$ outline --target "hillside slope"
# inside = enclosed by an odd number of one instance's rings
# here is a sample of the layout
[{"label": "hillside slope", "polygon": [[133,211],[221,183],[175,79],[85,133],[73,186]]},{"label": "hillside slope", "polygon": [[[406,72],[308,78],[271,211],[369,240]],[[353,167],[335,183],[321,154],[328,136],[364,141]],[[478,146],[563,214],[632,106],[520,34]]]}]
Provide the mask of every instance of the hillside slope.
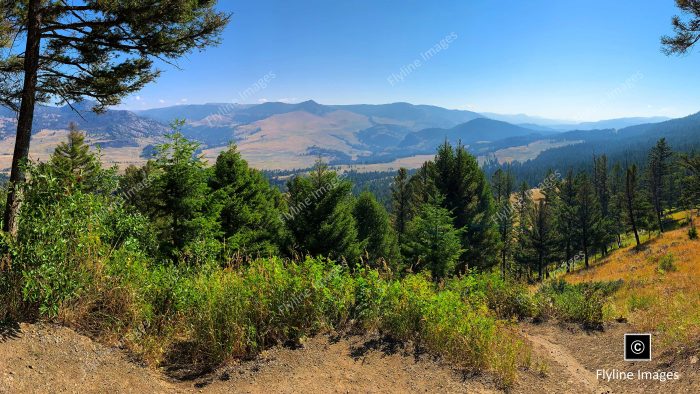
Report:
[{"label": "hillside slope", "polygon": [[[685,347],[700,340],[700,240],[690,240],[687,233],[688,227],[684,226],[647,240],[647,234],[641,238],[645,242],[639,250],[630,245],[612,254],[589,269],[567,275],[566,280],[572,282],[622,280],[624,284],[621,290],[614,295],[610,307],[606,312],[608,319],[626,319],[634,328],[642,332],[652,332],[657,340],[656,348],[660,350]],[[683,214],[679,214],[679,219],[685,221]],[[700,219],[695,218],[696,225],[700,224]]]}]

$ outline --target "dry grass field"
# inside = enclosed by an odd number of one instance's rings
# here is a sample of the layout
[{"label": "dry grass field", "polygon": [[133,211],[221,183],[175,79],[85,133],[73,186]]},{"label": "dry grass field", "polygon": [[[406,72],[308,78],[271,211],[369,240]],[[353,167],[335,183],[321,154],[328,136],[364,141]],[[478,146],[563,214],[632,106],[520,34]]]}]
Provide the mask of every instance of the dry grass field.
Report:
[{"label": "dry grass field", "polygon": [[[626,319],[634,327],[642,332],[654,332],[661,340],[662,347],[672,347],[685,344],[700,336],[700,240],[690,240],[688,236],[688,227],[684,226],[675,230],[669,231],[644,243],[639,250],[631,246],[618,250],[589,269],[578,271],[565,277],[569,282],[624,280],[624,285],[614,296],[605,313],[609,319]],[[700,225],[700,220],[695,218],[696,225]]]},{"label": "dry grass field", "polygon": [[537,157],[541,153],[546,150],[576,144],[584,141],[563,141],[555,142],[547,140],[539,140],[526,145],[506,148],[498,150],[494,154],[500,163],[509,163],[515,161],[523,162]]},{"label": "dry grass field", "polygon": [[[116,147],[101,149],[101,158],[103,163],[108,166],[116,165],[121,171],[130,165],[143,165],[146,160],[140,156],[143,150],[147,145],[157,143],[157,139],[141,139],[137,140],[138,146]],[[59,143],[66,141],[68,130],[43,130],[32,136],[30,154],[30,159],[36,161],[46,161]],[[9,173],[11,165],[15,138],[11,137],[0,140],[0,172]],[[93,146],[105,141],[89,137],[85,141]]]}]

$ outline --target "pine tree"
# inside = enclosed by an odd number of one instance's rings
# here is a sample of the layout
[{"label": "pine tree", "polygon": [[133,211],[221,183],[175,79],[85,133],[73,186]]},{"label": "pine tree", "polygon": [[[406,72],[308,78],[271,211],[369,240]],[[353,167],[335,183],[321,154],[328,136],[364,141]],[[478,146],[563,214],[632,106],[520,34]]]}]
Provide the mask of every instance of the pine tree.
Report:
[{"label": "pine tree", "polygon": [[235,145],[231,145],[228,149],[219,155],[213,168],[213,173],[209,183],[213,193],[213,199],[221,208],[220,218],[221,226],[228,250],[250,254],[273,254],[279,252],[285,241],[284,224],[282,220],[282,200],[280,192],[276,188],[272,188],[268,182],[259,171],[249,168],[247,163],[236,149]]},{"label": "pine tree", "polygon": [[411,219],[414,211],[414,198],[412,188],[409,182],[408,171],[404,168],[400,168],[391,186],[392,202],[392,215],[393,223],[398,239],[398,243],[402,245],[406,230],[406,226]]},{"label": "pine tree", "polygon": [[634,234],[634,238],[637,243],[638,248],[641,244],[639,237],[639,230],[638,226],[639,220],[639,198],[637,194],[637,166],[632,164],[632,168],[628,167],[625,179],[625,208],[627,215],[627,220]]},{"label": "pine tree", "polygon": [[510,199],[512,193],[513,193],[515,186],[514,187],[515,180],[511,171],[508,166],[505,170],[499,168],[495,171],[492,177],[492,187],[494,195],[495,201],[499,205],[503,200]]},{"label": "pine tree", "polygon": [[[159,173],[153,184],[154,190],[155,216],[159,220],[164,251],[172,257],[182,257],[188,260],[208,257],[198,255],[198,253],[216,253],[215,246],[209,242],[218,236],[218,212],[210,204],[209,196],[210,190],[207,185],[207,177],[203,161],[195,153],[199,145],[186,139],[181,132],[184,121],[180,120],[173,122],[173,133],[166,136],[168,141],[156,147],[156,157],[155,166]],[[201,249],[206,244],[206,251]]]},{"label": "pine tree", "polygon": [[98,186],[101,174],[101,167],[99,159],[96,154],[90,152],[89,146],[85,141],[85,135],[79,131],[75,123],[69,124],[69,133],[66,141],[59,144],[55,149],[49,160],[49,164],[55,176],[59,178],[67,189],[71,190],[76,189],[94,191]]},{"label": "pine tree", "polygon": [[308,176],[296,176],[287,183],[288,212],[284,213],[286,224],[294,243],[293,247],[303,253],[325,256],[339,260],[344,259],[352,264],[359,260],[360,253],[360,246],[357,237],[357,228],[355,220],[352,214],[352,206],[351,195],[352,185],[338,176],[335,172],[328,169],[327,165],[319,160],[312,171]]},{"label": "pine tree", "polygon": [[506,172],[499,168],[494,174],[492,179],[496,209],[496,213],[494,217],[497,223],[500,240],[501,264],[501,274],[504,279],[508,268],[507,264],[511,257],[513,252],[514,234],[514,222],[515,218],[513,205],[510,198],[514,188],[514,178],[508,169]]},{"label": "pine tree", "polygon": [[434,203],[427,203],[422,205],[419,211],[409,224],[404,253],[409,262],[413,264],[414,270],[419,271],[425,269],[429,269],[436,280],[455,273],[457,261],[462,253],[460,238],[460,230],[455,229],[453,225],[454,219],[445,208],[440,207],[439,200]]},{"label": "pine tree", "polygon": [[577,193],[577,242],[584,254],[585,267],[589,268],[589,257],[591,253],[591,249],[600,230],[601,222],[600,206],[593,186],[587,174],[581,172],[576,178],[575,182]]},{"label": "pine tree", "polygon": [[682,198],[686,206],[690,209],[697,209],[700,205],[700,154],[695,154],[693,155],[682,157],[681,164],[686,171],[684,181],[685,188],[683,190]]},{"label": "pine tree", "polygon": [[531,226],[528,232],[529,236],[529,242],[534,253],[534,259],[538,272],[538,278],[540,281],[544,280],[545,272],[548,266],[555,259],[556,240],[552,209],[546,201],[546,199],[542,199],[533,205],[530,215],[530,220]]},{"label": "pine tree", "polygon": [[610,193],[610,205],[609,210],[610,228],[612,236],[615,238],[618,248],[622,248],[621,234],[625,232],[624,221],[625,189],[625,179],[626,175],[621,166],[620,163],[615,163],[612,168],[611,172]]},{"label": "pine tree", "polygon": [[577,224],[577,193],[574,179],[573,170],[570,169],[561,184],[559,196],[559,203],[556,210],[556,226],[567,266],[567,273],[571,268],[571,262],[576,252],[575,248],[576,244]]},{"label": "pine tree", "polygon": [[409,179],[409,187],[412,199],[412,206],[413,210],[418,210],[421,205],[432,201],[438,197],[439,193],[435,184],[435,164],[431,161],[427,161],[422,164],[420,169]]},{"label": "pine tree", "polygon": [[375,267],[379,267],[380,259],[389,262],[390,266],[395,269],[398,268],[399,251],[396,234],[391,225],[388,213],[381,204],[379,204],[372,193],[365,191],[356,200],[353,211],[353,215],[357,224],[358,239],[361,243],[365,251],[371,266]]},{"label": "pine tree", "polygon": [[489,184],[475,157],[469,154],[464,146],[460,144],[455,148],[446,142],[439,148],[433,163],[429,166],[435,187],[444,199],[441,205],[454,215],[454,226],[462,231],[462,248],[464,252],[457,270],[463,273],[470,265],[484,269],[491,266],[497,262],[498,250],[498,232],[493,219],[495,209]]},{"label": "pine tree", "polygon": [[97,101],[92,110],[99,112],[112,105],[119,104],[122,98],[137,91],[158,77],[161,71],[152,66],[155,60],[173,61],[195,49],[202,49],[217,42],[230,16],[216,10],[214,1],[156,0],[124,1],[83,1],[79,2],[29,0],[25,1],[4,2],[0,9],[0,39],[12,37],[23,50],[2,51],[5,55],[0,60],[0,104],[19,112],[9,188],[2,229],[14,234],[16,227],[16,214],[21,206],[20,191],[25,179],[22,163],[28,159],[35,103],[69,104],[82,101],[86,96]]},{"label": "pine tree", "polygon": [[526,182],[522,182],[516,194],[514,209],[517,222],[517,226],[515,232],[516,243],[514,249],[514,259],[517,265],[521,278],[523,270],[528,278],[530,278],[531,258],[531,250],[532,246],[529,237],[529,232],[532,226],[530,213],[533,206],[530,189]]},{"label": "pine tree", "polygon": [[664,209],[666,201],[666,186],[669,164],[669,160],[673,154],[670,148],[666,142],[665,138],[661,138],[654,147],[650,150],[648,160],[648,175],[649,189],[652,205],[656,214],[657,224],[660,232],[663,233],[663,221]]},{"label": "pine tree", "polygon": [[598,202],[600,207],[601,217],[600,227],[594,242],[603,255],[607,255],[607,247],[613,240],[613,224],[610,215],[610,204],[611,198],[608,171],[607,155],[603,155],[594,159],[593,178],[593,184]]}]

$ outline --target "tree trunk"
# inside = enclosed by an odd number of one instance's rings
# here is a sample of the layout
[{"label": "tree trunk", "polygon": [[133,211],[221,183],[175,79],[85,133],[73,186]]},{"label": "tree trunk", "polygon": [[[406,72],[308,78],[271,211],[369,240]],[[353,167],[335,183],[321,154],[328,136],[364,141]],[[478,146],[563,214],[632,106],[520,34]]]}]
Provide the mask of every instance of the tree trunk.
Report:
[{"label": "tree trunk", "polygon": [[640,240],[636,223],[635,211],[634,202],[634,183],[632,179],[633,178],[634,170],[632,173],[628,168],[626,178],[625,195],[626,193],[626,206],[628,215],[632,229],[634,233],[636,242],[636,247],[639,248],[640,244]]},{"label": "tree trunk", "polygon": [[36,95],[37,75],[40,52],[41,0],[30,0],[28,5],[27,28],[27,35],[24,62],[24,78],[20,109],[19,113],[9,186],[3,224],[3,230],[15,236],[17,231],[17,217],[21,202],[21,190],[25,177],[24,171],[21,167],[28,159]]},{"label": "tree trunk", "polygon": [[502,255],[502,261],[501,268],[502,278],[505,279],[506,267],[506,253],[505,246],[504,246],[501,253]]},{"label": "tree trunk", "polygon": [[637,227],[634,218],[631,221],[634,234],[635,235],[636,247],[639,248],[640,244],[640,239],[639,237]]},{"label": "tree trunk", "polygon": [[664,232],[663,229],[662,220],[662,216],[661,209],[657,209],[656,211],[659,228],[659,232],[660,234]]}]

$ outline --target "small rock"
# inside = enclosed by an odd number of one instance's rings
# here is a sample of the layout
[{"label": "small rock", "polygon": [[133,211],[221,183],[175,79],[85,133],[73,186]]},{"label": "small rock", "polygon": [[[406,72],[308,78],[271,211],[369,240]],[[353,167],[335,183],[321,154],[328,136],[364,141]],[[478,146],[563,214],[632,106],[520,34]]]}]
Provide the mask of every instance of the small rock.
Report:
[{"label": "small rock", "polygon": [[692,364],[696,364],[698,361],[698,357],[696,356],[692,356],[690,359],[690,363]]}]

